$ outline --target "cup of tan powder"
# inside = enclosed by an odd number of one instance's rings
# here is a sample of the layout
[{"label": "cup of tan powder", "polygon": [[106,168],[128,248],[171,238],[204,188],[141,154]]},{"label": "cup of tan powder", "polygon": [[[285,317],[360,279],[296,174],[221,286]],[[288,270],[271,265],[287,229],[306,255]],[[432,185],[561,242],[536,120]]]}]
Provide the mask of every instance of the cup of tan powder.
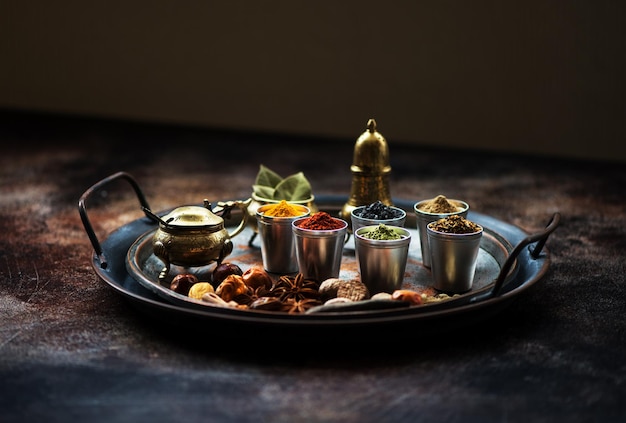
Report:
[{"label": "cup of tan powder", "polygon": [[439,195],[433,198],[420,201],[414,204],[414,210],[416,215],[417,227],[419,235],[422,258],[422,262],[425,267],[430,268],[431,266],[430,250],[427,229],[427,224],[452,215],[459,215],[466,218],[469,208],[468,203],[460,200],[446,198],[444,195]]}]

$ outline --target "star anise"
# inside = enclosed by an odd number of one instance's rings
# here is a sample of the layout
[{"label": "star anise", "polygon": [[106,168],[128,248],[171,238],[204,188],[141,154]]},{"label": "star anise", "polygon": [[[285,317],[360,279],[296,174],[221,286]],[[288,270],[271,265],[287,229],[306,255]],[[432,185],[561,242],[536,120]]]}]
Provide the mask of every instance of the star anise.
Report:
[{"label": "star anise", "polygon": [[295,276],[282,275],[271,289],[270,294],[277,297],[284,302],[289,299],[297,300],[312,299],[317,299],[319,296],[319,286],[317,282],[313,280],[307,279],[300,273]]},{"label": "star anise", "polygon": [[290,314],[298,314],[306,312],[310,308],[323,304],[319,300],[312,298],[304,298],[300,299],[290,298],[283,302],[281,309],[281,311],[284,311]]},{"label": "star anise", "polygon": [[239,304],[245,305],[249,305],[256,300],[263,297],[268,296],[269,290],[264,287],[266,286],[259,286],[255,288],[248,286],[248,289],[246,293],[238,295],[233,299]]}]

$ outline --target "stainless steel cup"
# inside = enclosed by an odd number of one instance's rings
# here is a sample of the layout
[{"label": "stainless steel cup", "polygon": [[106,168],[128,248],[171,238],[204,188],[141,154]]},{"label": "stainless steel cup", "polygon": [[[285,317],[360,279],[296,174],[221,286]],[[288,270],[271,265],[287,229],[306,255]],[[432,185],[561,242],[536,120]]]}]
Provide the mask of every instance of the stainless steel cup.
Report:
[{"label": "stainless steel cup", "polygon": [[339,219],[343,224],[340,229],[324,230],[314,230],[297,227],[298,221],[303,219],[297,219],[292,222],[292,229],[295,240],[296,254],[299,271],[305,279],[311,279],[321,282],[329,278],[338,278],[339,276],[348,224],[345,220]]},{"label": "stainless steel cup", "polygon": [[461,234],[439,232],[432,229],[433,222],[427,226],[427,235],[429,239],[431,266],[431,270],[435,289],[450,294],[455,294],[469,291],[472,287],[483,230],[482,226],[478,232]]},{"label": "stainless steel cup", "polygon": [[[404,227],[406,216],[406,212],[401,208],[389,206],[401,212],[400,217],[391,219],[378,219],[364,218],[357,215],[368,206],[359,206],[352,210],[351,215],[352,233],[355,233],[360,227],[383,224],[387,226],[391,226]],[[358,267],[359,260],[357,250],[357,243],[355,242],[354,246],[357,265]]]},{"label": "stainless steel cup", "polygon": [[267,209],[274,206],[270,204],[259,207],[256,212],[257,225],[259,234],[261,239],[261,248],[263,265],[266,271],[273,273],[280,273],[282,274],[298,272],[298,264],[296,258],[295,243],[291,225],[293,221],[310,215],[310,209],[305,206],[290,203],[291,206],[302,212],[298,216],[288,217],[284,217],[268,216],[264,214]]},{"label": "stainless steel cup", "polygon": [[411,240],[411,235],[409,231],[401,227],[388,227],[400,235],[402,239],[388,240],[377,240],[366,238],[364,234],[376,229],[378,225],[361,227],[354,232],[356,251],[358,256],[359,270],[361,280],[367,287],[371,295],[381,292],[392,293],[396,290],[401,288],[403,282],[408,256],[409,247]]},{"label": "stainless steel cup", "polygon": [[430,268],[431,264],[429,244],[427,230],[427,225],[432,222],[451,215],[460,215],[465,218],[466,218],[469,208],[468,203],[458,200],[448,199],[449,202],[455,205],[459,208],[459,211],[450,213],[431,213],[420,210],[423,205],[433,200],[434,199],[426,199],[418,202],[414,204],[414,211],[416,215],[417,227],[420,239],[420,244],[422,255],[422,262],[425,267]]}]

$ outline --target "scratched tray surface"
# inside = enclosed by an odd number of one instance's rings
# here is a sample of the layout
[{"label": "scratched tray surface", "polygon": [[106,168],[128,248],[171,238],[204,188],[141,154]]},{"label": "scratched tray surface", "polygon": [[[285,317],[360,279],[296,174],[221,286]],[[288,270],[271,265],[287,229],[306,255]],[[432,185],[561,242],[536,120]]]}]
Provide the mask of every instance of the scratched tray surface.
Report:
[{"label": "scratched tray surface", "polygon": [[[198,267],[185,268],[173,265],[166,279],[159,281],[158,276],[163,267],[163,262],[153,254],[152,239],[156,229],[143,233],[129,248],[126,258],[127,272],[141,285],[172,304],[203,310],[210,308],[223,308],[179,294],[168,288],[173,276],[182,273],[191,273],[196,275],[200,281],[210,281],[215,264]],[[491,287],[497,278],[505,261],[513,247],[503,236],[485,226],[477,261],[476,270],[472,289],[468,292],[447,301],[452,301],[479,293]],[[418,231],[405,226],[411,234],[408,259],[402,289],[433,293],[431,271],[422,265],[422,255]],[[255,235],[252,228],[249,227],[233,238],[233,252],[223,260],[239,265],[244,271],[251,266],[262,266],[262,259],[260,243],[260,237]],[[354,237],[350,236],[344,246],[339,278],[344,279],[359,279],[358,265],[355,257]],[[285,314],[278,312],[271,312],[255,310],[236,310],[242,313]],[[513,278],[518,267],[514,265],[508,277]],[[428,307],[436,304],[426,304],[419,307]],[[280,275],[272,274],[276,280]]]}]

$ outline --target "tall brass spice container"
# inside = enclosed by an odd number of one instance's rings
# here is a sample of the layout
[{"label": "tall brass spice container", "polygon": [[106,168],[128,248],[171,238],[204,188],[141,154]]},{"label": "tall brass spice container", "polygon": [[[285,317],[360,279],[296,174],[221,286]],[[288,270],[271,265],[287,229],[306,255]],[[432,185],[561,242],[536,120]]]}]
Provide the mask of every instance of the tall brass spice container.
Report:
[{"label": "tall brass spice container", "polygon": [[363,205],[368,205],[379,200],[386,205],[393,206],[389,188],[389,176],[391,169],[389,162],[389,152],[387,142],[383,136],[377,131],[375,119],[369,119],[366,131],[360,135],[355,144],[353,162],[351,166],[352,178],[351,193],[348,200],[341,210],[341,217],[349,222],[352,210]]}]

